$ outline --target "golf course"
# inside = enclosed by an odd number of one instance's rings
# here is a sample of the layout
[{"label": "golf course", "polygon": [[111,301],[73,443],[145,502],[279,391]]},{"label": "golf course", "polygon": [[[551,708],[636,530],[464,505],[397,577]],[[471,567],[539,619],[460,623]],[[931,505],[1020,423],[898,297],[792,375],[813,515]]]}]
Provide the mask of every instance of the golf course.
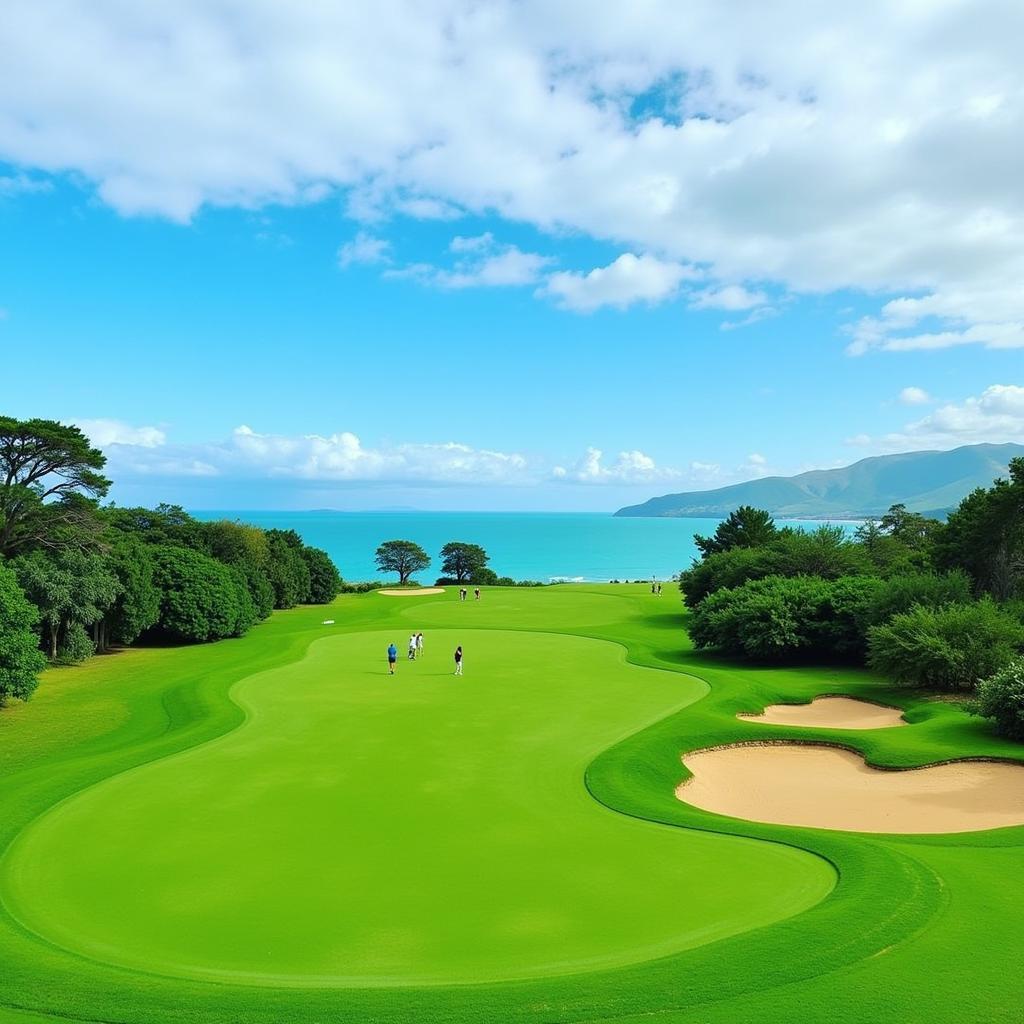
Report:
[{"label": "golf course", "polygon": [[[1018,759],[1022,751],[952,704],[889,691],[861,670],[744,668],[688,649],[682,605],[635,584],[488,589],[480,601],[459,602],[457,591],[345,595],[332,605],[280,611],[245,637],[201,646],[123,649],[72,669],[50,669],[36,699],[0,714],[0,961],[0,1019],[7,1021],[404,1021],[569,1021],[907,1020],[1017,1020],[1021,1010],[1012,937],[1023,908],[1024,827],[907,835],[787,826],[720,815],[687,803],[687,753],[773,751],[765,742],[808,740],[844,746],[875,766],[904,769],[962,758]],[[807,724],[776,724],[764,708],[805,704],[825,693],[901,708],[906,723],[828,728],[818,710]],[[387,674],[385,648],[418,630],[426,637],[422,656]],[[454,678],[450,654],[461,643],[466,674]]]}]

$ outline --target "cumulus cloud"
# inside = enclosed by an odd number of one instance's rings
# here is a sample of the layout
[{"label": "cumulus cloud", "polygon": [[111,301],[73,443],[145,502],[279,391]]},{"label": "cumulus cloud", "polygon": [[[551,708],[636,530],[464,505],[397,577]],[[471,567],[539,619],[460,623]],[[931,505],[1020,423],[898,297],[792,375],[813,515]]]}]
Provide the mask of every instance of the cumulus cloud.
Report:
[{"label": "cumulus cloud", "polygon": [[557,479],[589,484],[612,483],[627,484],[644,483],[677,478],[681,475],[676,470],[657,466],[653,458],[638,450],[621,451],[613,463],[605,463],[603,450],[590,446],[581,458],[571,467],[555,466],[551,474]]},{"label": "cumulus cloud", "polygon": [[355,433],[344,431],[333,434],[282,435],[261,433],[243,424],[222,441],[187,445],[166,444],[162,438],[158,450],[152,450],[147,434],[118,432],[118,441],[108,441],[111,466],[124,476],[216,476],[233,479],[281,478],[308,481],[357,481],[443,483],[525,483],[537,478],[541,471],[520,454],[477,448],[454,442],[432,443],[404,443],[374,447],[365,445]]},{"label": "cumulus cloud", "polygon": [[102,448],[112,445],[126,445],[144,448],[155,448],[165,444],[166,434],[162,429],[152,426],[134,426],[123,421],[112,419],[99,418],[97,419],[80,419],[75,422],[95,446]]},{"label": "cumulus cloud", "polygon": [[552,298],[559,307],[577,312],[589,313],[606,306],[623,309],[639,302],[654,303],[668,299],[675,294],[682,280],[693,275],[694,271],[680,263],[661,260],[653,256],[625,253],[607,266],[595,268],[587,272],[564,271],[550,274],[538,294]]},{"label": "cumulus cloud", "polygon": [[918,405],[927,404],[932,401],[930,394],[925,390],[919,387],[913,386],[909,386],[902,389],[899,394],[899,401],[905,405]]},{"label": "cumulus cloud", "polygon": [[[537,0],[385,1],[384,7],[355,4],[281,4],[271,0],[129,4],[8,0],[0,26],[0,158],[21,170],[73,174],[124,215],[155,214],[186,222],[204,205],[255,207],[347,195],[350,213],[373,220],[395,212],[427,217],[490,213],[552,232],[577,232],[675,263],[705,267],[711,281],[772,283],[794,293],[858,289],[894,300],[877,314],[850,326],[852,354],[972,345],[995,348],[1024,347],[1024,177],[1024,69],[1018,52],[1024,11],[1014,0],[816,6],[792,0],[742,7],[709,0],[597,6],[578,0],[552,6]],[[634,299],[587,275],[553,278],[551,295],[571,309],[656,301],[675,287],[664,282]]]},{"label": "cumulus cloud", "polygon": [[354,238],[340,247],[338,253],[338,264],[343,269],[353,265],[371,265],[387,263],[391,262],[390,251],[390,242],[384,239],[375,237],[364,231],[359,231]]},{"label": "cumulus cloud", "polygon": [[968,444],[1014,442],[1024,443],[1024,387],[1016,385],[992,385],[979,395],[970,397],[959,403],[944,404],[922,418],[907,424],[902,430],[878,437],[862,434],[850,439],[849,443],[881,450],[896,451],[929,448],[945,449]]}]

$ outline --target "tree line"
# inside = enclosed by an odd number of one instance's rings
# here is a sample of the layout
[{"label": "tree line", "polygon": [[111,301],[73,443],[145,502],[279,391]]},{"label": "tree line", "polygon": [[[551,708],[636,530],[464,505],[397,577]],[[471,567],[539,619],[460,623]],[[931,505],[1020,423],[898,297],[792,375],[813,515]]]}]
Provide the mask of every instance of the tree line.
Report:
[{"label": "tree line", "polygon": [[[440,552],[442,574],[436,581],[436,585],[542,586],[543,584],[531,581],[518,581],[506,576],[500,576],[488,566],[489,556],[482,546],[472,543],[453,541],[445,544]],[[383,572],[398,573],[399,585],[408,585],[412,575],[426,570],[432,562],[428,554],[418,543],[407,540],[390,540],[382,543],[377,549],[375,555],[376,566]]]},{"label": "tree line", "polygon": [[266,530],[235,521],[200,522],[176,505],[160,505],[155,509],[101,506],[112,482],[102,474],[107,460],[78,427],[48,420],[0,417],[0,705],[8,697],[27,698],[36,687],[38,673],[48,663],[74,663],[112,647],[158,638],[182,642],[200,642],[241,635],[275,609],[332,601],[343,586],[338,570],[326,552],[306,545],[295,531]]},{"label": "tree line", "polygon": [[968,495],[943,523],[895,505],[883,517],[863,523],[852,537],[838,525],[808,530],[778,526],[767,512],[747,506],[735,510],[710,537],[695,538],[701,555],[680,576],[680,587],[691,613],[689,630],[696,646],[768,664],[833,661],[867,665],[893,683],[974,695],[973,709],[993,719],[1002,734],[1024,737],[1024,491],[1024,458],[1011,461],[1009,476]]}]

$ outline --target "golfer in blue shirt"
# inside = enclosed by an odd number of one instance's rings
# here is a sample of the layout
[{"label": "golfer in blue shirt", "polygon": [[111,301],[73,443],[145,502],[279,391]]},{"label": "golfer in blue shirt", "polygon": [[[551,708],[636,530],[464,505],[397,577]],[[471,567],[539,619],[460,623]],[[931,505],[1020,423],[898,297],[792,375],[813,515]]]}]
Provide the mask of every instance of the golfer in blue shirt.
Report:
[{"label": "golfer in blue shirt", "polygon": [[394,675],[397,660],[398,652],[396,645],[392,642],[387,649],[387,656],[389,672],[390,675]]}]

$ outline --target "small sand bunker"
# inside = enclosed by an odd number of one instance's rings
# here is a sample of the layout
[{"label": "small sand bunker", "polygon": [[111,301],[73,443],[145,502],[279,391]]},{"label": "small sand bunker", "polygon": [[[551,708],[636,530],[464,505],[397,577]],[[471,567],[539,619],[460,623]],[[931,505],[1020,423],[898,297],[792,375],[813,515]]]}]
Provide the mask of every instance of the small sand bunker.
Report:
[{"label": "small sand bunker", "polygon": [[899,709],[841,696],[825,696],[816,698],[808,704],[780,704],[767,706],[761,714],[738,714],[737,718],[758,723],[792,726],[844,729],[873,729],[907,725]]},{"label": "small sand bunker", "polygon": [[388,596],[421,596],[445,593],[444,588],[432,587],[420,587],[418,588],[394,589],[379,589],[377,593]]},{"label": "small sand bunker", "polygon": [[676,788],[676,797],[685,802],[720,814],[757,821],[840,830],[885,833],[948,833],[974,831],[1024,824],[1024,766],[995,762],[963,761],[917,769],[893,771],[872,768],[855,752],[821,745],[788,743],[780,744],[751,744],[698,751],[683,756],[683,763],[694,775]]}]

